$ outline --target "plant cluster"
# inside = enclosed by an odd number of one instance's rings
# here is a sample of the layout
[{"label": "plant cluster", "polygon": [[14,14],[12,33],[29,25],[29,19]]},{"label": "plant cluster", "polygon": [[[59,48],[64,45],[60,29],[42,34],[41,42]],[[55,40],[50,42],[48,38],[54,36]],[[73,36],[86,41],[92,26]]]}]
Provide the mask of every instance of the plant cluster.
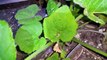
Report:
[{"label": "plant cluster", "polygon": [[[17,32],[15,36],[15,38],[13,38],[11,29],[7,23],[7,22],[0,20],[0,54],[0,60],[16,60],[16,46],[19,46],[20,50],[30,55],[24,59],[26,60],[30,60],[35,57],[41,52],[48,48],[50,46],[54,44],[62,45],[63,47],[64,43],[73,41],[78,43],[106,57],[107,57],[107,53],[106,53],[95,48],[83,42],[76,38],[75,37],[76,33],[77,34],[78,25],[77,21],[81,15],[74,15],[74,13],[72,12],[78,13],[79,9],[76,8],[78,7],[73,7],[75,8],[73,11],[72,6],[72,4],[70,7],[66,5],[61,4],[60,2],[56,2],[53,0],[49,0],[46,8],[48,16],[43,19],[43,17],[36,15],[39,10],[40,10],[38,6],[35,4],[33,4],[25,8],[20,10],[16,13],[15,18],[19,21],[17,22],[21,25]],[[107,0],[73,0],[74,3],[79,5],[84,8],[84,13],[82,13],[90,19],[90,20],[100,24],[100,25],[104,25],[106,22],[97,16],[93,15],[96,13],[100,13],[107,14],[107,2],[106,4]],[[59,50],[61,51],[55,51],[49,58],[48,56],[46,60],[61,60],[59,59],[66,60],[70,60],[70,58],[66,57],[67,53],[65,52],[63,48]],[[43,23],[39,22],[42,20],[43,20]],[[40,35],[43,33],[44,33],[44,36]],[[79,17],[76,17],[77,16]]]}]

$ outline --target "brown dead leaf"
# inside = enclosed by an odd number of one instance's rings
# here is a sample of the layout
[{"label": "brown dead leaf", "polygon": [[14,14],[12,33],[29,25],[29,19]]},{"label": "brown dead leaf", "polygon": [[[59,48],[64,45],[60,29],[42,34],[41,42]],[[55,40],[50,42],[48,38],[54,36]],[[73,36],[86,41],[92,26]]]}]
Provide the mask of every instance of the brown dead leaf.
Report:
[{"label": "brown dead leaf", "polygon": [[60,53],[61,53],[61,51],[60,47],[58,43],[56,43],[53,48],[54,51]]}]

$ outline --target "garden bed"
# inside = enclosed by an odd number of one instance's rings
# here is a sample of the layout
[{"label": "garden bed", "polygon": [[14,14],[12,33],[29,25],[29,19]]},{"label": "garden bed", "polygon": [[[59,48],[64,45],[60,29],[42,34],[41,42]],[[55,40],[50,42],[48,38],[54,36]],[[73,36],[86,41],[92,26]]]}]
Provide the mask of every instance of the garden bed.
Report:
[{"label": "garden bed", "polygon": [[[88,22],[84,20],[80,20],[78,21],[79,25],[78,31],[76,37],[83,41],[83,42],[88,43],[88,44],[93,46],[94,47],[95,47],[105,52],[107,52],[107,41],[106,36],[107,38],[106,34],[107,36],[106,31],[107,31],[107,27],[106,23],[105,25],[100,27],[99,24],[97,24],[93,22],[90,22],[86,23]],[[2,20],[6,20],[11,28],[12,28],[14,38],[15,38],[16,32],[20,26],[21,25],[17,23],[19,22],[15,19],[15,16],[18,10],[19,10],[28,6],[32,4],[38,4],[38,5],[41,10],[36,14],[42,16],[43,18],[46,17],[47,13],[46,15],[47,11],[46,13],[46,6],[43,6],[47,3],[46,2],[41,4],[39,4],[39,1],[31,2],[33,1],[26,1],[28,2],[14,3],[16,4],[1,5],[0,8],[0,19]],[[67,42],[64,47],[65,51],[68,53],[67,56],[68,57],[72,60],[107,60],[107,58],[97,53],[96,53],[93,51],[75,42]],[[55,46],[55,44],[53,44],[44,51],[39,54],[39,55],[32,59],[33,60],[44,60],[48,57],[52,55],[54,51],[53,50],[53,46]],[[20,50],[19,46],[17,46],[17,60],[22,60],[26,58],[28,56],[30,56],[28,54]],[[65,4],[66,3],[69,5],[69,3],[68,2],[61,2]],[[42,23],[43,23],[43,21],[39,21]],[[87,18],[86,19],[87,21]]]}]

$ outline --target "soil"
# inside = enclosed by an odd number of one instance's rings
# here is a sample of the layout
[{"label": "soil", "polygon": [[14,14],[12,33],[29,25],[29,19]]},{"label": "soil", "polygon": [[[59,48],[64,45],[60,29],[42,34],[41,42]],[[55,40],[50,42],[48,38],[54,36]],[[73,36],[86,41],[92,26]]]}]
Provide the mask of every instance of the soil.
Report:
[{"label": "soil", "polygon": [[[79,22],[80,26],[81,25],[78,30],[78,32],[76,36],[76,37],[89,44],[103,51],[107,52],[107,37],[106,39],[107,34],[106,33],[107,29],[107,25],[100,27],[99,28],[98,24],[93,23],[89,23],[85,22],[81,20]],[[70,57],[71,59],[72,60],[107,60],[107,58],[90,50],[82,46],[81,45],[74,42],[73,42],[66,43],[66,46],[64,46],[65,49],[68,53],[67,57]],[[24,8],[29,5],[33,3],[37,3],[38,5],[38,2],[34,2],[29,1],[25,2],[17,3],[14,4],[0,5],[0,19],[2,20],[6,20],[9,24],[12,29],[13,33],[13,36],[15,36],[16,32],[20,25],[19,25],[17,21],[14,17],[17,11],[20,9]],[[50,46],[50,47],[46,49],[46,50],[42,52],[36,57],[31,60],[44,60],[51,55],[54,51],[52,50],[52,46]],[[17,49],[17,60],[22,60],[29,55],[27,55],[27,54],[21,51],[20,50],[18,46]],[[41,11],[38,12],[38,15],[42,15],[40,16],[45,17],[46,11],[44,10],[46,9],[40,6],[41,10]],[[83,25],[84,23],[88,23],[87,24]]]}]

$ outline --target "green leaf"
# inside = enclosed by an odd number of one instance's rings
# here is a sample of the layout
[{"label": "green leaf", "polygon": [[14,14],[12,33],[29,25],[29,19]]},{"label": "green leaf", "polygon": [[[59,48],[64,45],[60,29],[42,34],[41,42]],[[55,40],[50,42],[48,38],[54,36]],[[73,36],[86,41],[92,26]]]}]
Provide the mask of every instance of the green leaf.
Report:
[{"label": "green leaf", "polygon": [[42,39],[36,40],[35,46],[35,50],[37,50],[41,48],[41,47],[46,45],[47,42],[45,38],[44,37],[40,38]]},{"label": "green leaf", "polygon": [[35,49],[35,44],[37,39],[38,41],[38,37],[41,35],[42,31],[42,26],[40,22],[35,22],[35,24],[30,24],[21,26],[18,30],[15,37],[16,42],[19,46],[21,50],[27,53],[30,53],[34,51]]},{"label": "green leaf", "polygon": [[97,23],[101,23],[99,24],[104,25],[105,23],[103,20],[93,14],[98,13],[106,14],[107,16],[107,0],[74,0],[75,3],[80,5],[81,7],[85,8],[84,13],[88,18]]},{"label": "green leaf", "polygon": [[15,43],[13,38],[11,29],[5,21],[1,21],[0,19],[0,60],[16,60],[16,54]]},{"label": "green leaf", "polygon": [[54,54],[46,59],[47,60],[59,60],[59,56],[58,53],[54,53]]},{"label": "green leaf", "polygon": [[44,32],[45,38],[49,38],[52,42],[56,42],[60,40],[60,39],[64,42],[72,41],[70,40],[75,36],[77,28],[78,28],[78,26],[76,22],[74,17],[70,11],[69,7],[65,5],[63,6],[58,9],[48,17],[44,19],[43,25],[44,27]]},{"label": "green leaf", "polygon": [[58,9],[61,4],[59,2],[58,4],[54,1],[56,0],[49,0],[47,6],[46,10],[47,9],[48,16],[49,15],[53,12]]},{"label": "green leaf", "polygon": [[33,18],[38,11],[39,11],[39,7],[35,4],[33,4],[31,5],[26,8],[19,10],[15,16],[16,19],[20,21],[21,20],[26,19]]},{"label": "green leaf", "polygon": [[42,20],[42,17],[40,16],[35,16],[35,17],[27,19],[25,19],[18,21],[18,23],[23,24],[32,24],[41,20]]},{"label": "green leaf", "polygon": [[15,17],[18,21],[18,23],[23,24],[31,24],[36,22],[42,20],[42,17],[40,16],[35,16],[38,11],[39,11],[39,7],[35,4],[34,4],[32,5],[31,5],[23,9],[19,10],[15,16]]},{"label": "green leaf", "polygon": [[67,53],[66,51],[62,50],[60,56],[61,54],[61,58],[65,58]]}]

